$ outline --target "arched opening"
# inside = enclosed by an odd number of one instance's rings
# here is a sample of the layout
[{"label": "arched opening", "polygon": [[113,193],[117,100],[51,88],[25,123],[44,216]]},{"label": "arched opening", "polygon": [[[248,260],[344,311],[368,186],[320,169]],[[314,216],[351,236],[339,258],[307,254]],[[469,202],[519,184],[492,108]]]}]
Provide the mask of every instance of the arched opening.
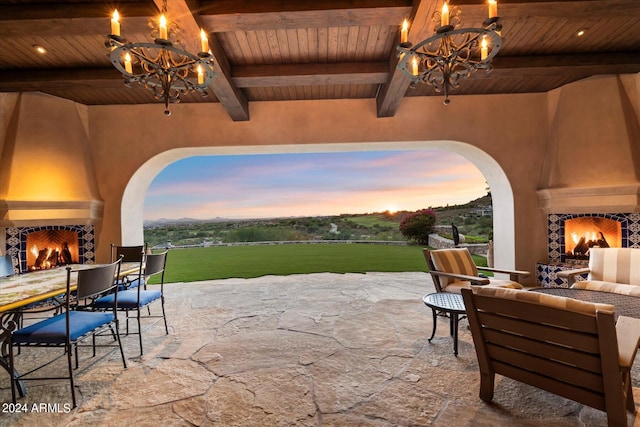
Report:
[{"label": "arched opening", "polygon": [[484,176],[492,192],[494,232],[494,263],[502,268],[515,268],[515,240],[514,205],[512,189],[506,175],[498,163],[485,152],[476,147],[466,143],[455,141],[427,141],[429,142],[328,144],[259,146],[190,148],[180,148],[169,150],[150,159],[132,176],[124,192],[121,209],[121,222],[122,244],[127,245],[141,244],[143,240],[143,212],[145,195],[153,179],[168,165],[186,157],[237,154],[259,154],[366,151],[439,149],[456,153],[473,163]]}]

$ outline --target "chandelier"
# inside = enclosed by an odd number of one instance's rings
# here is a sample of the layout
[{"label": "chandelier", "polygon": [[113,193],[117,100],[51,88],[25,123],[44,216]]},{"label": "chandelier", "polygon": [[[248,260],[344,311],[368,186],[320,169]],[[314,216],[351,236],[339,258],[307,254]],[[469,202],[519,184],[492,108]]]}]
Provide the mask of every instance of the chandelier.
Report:
[{"label": "chandelier", "polygon": [[169,104],[180,102],[180,95],[198,91],[202,96],[207,96],[207,87],[215,76],[213,68],[213,57],[209,49],[207,34],[201,28],[200,35],[200,51],[196,54],[189,53],[181,47],[177,36],[179,29],[175,23],[167,23],[167,1],[164,0],[162,13],[158,20],[148,19],[153,43],[128,42],[121,34],[120,27],[120,17],[116,9],[111,17],[111,33],[107,37],[105,45],[110,51],[109,58],[116,69],[123,74],[125,84],[139,83],[152,92],[155,98],[164,102],[165,108],[164,115],[170,115]]},{"label": "chandelier", "polygon": [[478,70],[492,71],[491,61],[500,49],[502,40],[496,0],[489,0],[489,10],[488,17],[483,23],[481,28],[463,28],[460,17],[461,13],[460,9],[456,7],[450,7],[445,1],[441,11],[436,11],[432,17],[435,24],[434,35],[418,43],[414,47],[407,39],[409,23],[405,20],[401,28],[401,42],[397,47],[400,59],[397,66],[409,77],[412,87],[421,82],[432,85],[437,93],[443,93],[445,97],[444,104],[449,105],[449,90],[458,88],[462,79],[469,77]]}]

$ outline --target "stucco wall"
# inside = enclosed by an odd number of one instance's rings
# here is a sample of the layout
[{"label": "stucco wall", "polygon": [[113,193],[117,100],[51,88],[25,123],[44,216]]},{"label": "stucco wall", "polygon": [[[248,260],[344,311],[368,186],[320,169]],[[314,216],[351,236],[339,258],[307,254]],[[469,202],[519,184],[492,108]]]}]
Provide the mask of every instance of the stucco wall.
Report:
[{"label": "stucco wall", "polygon": [[[255,152],[265,148],[273,152],[283,151],[350,150],[380,148],[449,148],[476,162],[490,184],[506,177],[510,185],[513,212],[498,213],[513,222],[515,241],[501,244],[507,266],[534,271],[535,262],[546,259],[546,211],[542,209],[539,194],[543,191],[572,188],[573,183],[579,183],[581,191],[596,186],[611,186],[624,189],[626,207],[638,212],[638,169],[639,75],[601,77],[577,82],[547,94],[456,96],[447,107],[439,97],[405,98],[395,117],[377,119],[374,100],[335,100],[250,103],[251,121],[234,123],[218,104],[171,105],[172,116],[164,117],[162,105],[114,106],[77,106],[71,102],[39,94],[0,94],[1,132],[0,137],[1,163],[16,171],[15,150],[25,152],[67,153],[79,169],[69,172],[63,180],[81,185],[79,199],[103,203],[102,220],[96,227],[97,260],[107,260],[109,244],[142,239],[140,235],[122,235],[122,222],[137,214],[122,206],[123,194],[144,194],[152,176],[131,180],[136,172],[157,170],[174,158],[194,154]],[[1,219],[8,225],[6,199],[17,197],[12,177],[3,166],[1,209],[5,212]],[[612,174],[588,173],[586,177],[578,163],[618,167]],[[579,160],[564,167],[577,148]],[[27,156],[20,160],[20,165],[33,161]],[[496,221],[497,234],[504,222]],[[13,128],[21,131],[12,136]]]}]

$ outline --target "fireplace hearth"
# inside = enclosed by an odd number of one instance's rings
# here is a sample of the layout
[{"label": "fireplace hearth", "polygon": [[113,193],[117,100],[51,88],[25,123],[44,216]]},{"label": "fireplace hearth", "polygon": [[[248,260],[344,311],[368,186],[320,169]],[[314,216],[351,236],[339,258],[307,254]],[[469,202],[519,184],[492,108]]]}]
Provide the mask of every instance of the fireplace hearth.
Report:
[{"label": "fireplace hearth", "polygon": [[94,242],[94,225],[67,225],[57,226],[14,227],[6,229],[6,253],[19,260],[20,272],[27,272],[50,268],[68,264],[91,264],[95,263]]}]

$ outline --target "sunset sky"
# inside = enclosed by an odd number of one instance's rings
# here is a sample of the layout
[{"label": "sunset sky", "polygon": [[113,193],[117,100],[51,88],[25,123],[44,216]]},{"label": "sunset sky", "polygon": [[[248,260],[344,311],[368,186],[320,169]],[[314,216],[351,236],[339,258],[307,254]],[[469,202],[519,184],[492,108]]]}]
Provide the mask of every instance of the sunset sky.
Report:
[{"label": "sunset sky", "polygon": [[200,156],[180,160],[166,167],[152,182],[145,200],[144,216],[146,220],[187,218],[208,219],[217,217],[235,219],[299,216],[336,215],[346,213],[366,213],[401,210],[413,211],[424,208],[464,203],[486,194],[486,181],[477,168],[464,158],[454,153],[432,150],[418,151],[397,151],[273,154]]}]

